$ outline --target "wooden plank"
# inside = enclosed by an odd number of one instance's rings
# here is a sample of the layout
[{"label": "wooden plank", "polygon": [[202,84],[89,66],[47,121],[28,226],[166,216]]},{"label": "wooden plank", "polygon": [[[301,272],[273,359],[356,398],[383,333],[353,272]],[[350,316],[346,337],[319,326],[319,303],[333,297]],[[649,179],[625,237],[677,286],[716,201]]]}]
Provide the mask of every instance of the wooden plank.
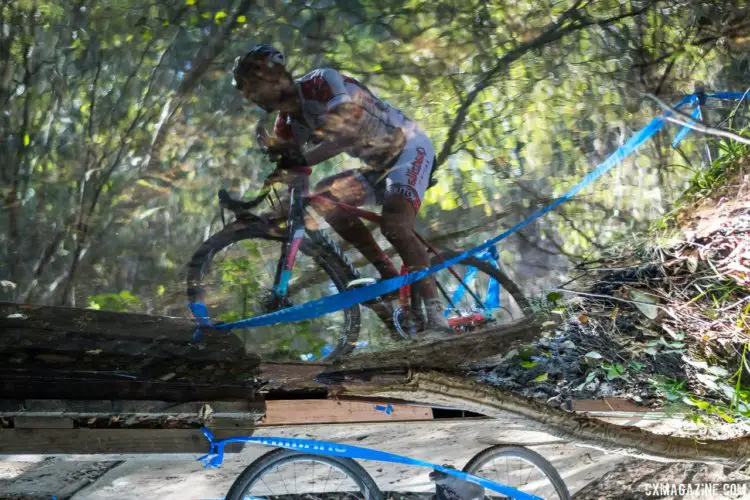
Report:
[{"label": "wooden plank", "polygon": [[74,424],[73,419],[60,417],[23,416],[15,416],[13,419],[13,424],[16,429],[24,428],[47,429],[74,429]]},{"label": "wooden plank", "polygon": [[207,413],[213,418],[221,418],[242,421],[260,421],[265,412],[265,403],[261,401],[197,401],[182,403],[159,401],[84,400],[36,399],[26,400],[0,400],[0,417],[56,417],[79,418],[97,417],[101,418],[114,416],[144,418],[159,418],[163,417],[184,418],[204,417]]},{"label": "wooden plank", "polygon": [[[375,403],[351,401],[315,400],[272,400],[266,402],[266,414],[259,425],[306,424],[318,423],[371,422],[425,420],[433,419],[431,408],[402,405],[391,405],[392,409],[390,415],[383,411],[377,411]],[[379,405],[387,408],[388,403],[384,402]]]},{"label": "wooden plank", "polygon": [[[41,455],[76,454],[134,454],[187,453],[202,454],[208,452],[208,442],[199,429],[11,429],[0,429],[0,455],[37,454]],[[216,433],[217,440],[234,436],[246,436],[252,434],[252,430],[242,429],[235,431]],[[243,443],[227,445],[226,451],[232,453],[240,451]]]}]

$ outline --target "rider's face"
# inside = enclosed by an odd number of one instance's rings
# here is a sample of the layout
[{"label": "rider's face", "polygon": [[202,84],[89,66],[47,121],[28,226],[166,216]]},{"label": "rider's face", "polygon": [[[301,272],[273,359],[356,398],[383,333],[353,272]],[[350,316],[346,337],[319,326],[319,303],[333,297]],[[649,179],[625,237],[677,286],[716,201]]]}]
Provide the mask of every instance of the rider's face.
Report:
[{"label": "rider's face", "polygon": [[264,61],[259,61],[252,66],[249,74],[250,78],[246,81],[242,91],[245,99],[251,102],[260,104],[269,109],[280,109],[284,104],[285,96],[288,95],[287,89],[290,85],[290,80],[286,71],[282,68],[277,66],[267,67],[263,67]]}]

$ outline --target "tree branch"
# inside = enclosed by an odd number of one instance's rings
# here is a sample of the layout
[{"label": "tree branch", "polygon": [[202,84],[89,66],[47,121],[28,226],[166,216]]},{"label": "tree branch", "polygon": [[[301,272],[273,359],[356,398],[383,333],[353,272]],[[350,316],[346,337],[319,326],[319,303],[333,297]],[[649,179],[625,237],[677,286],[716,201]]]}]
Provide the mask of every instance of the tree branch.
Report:
[{"label": "tree branch", "polygon": [[[497,63],[471,91],[459,108],[455,119],[450,127],[446,141],[438,155],[436,165],[442,164],[453,151],[454,146],[468,114],[468,110],[481,92],[492,84],[496,78],[506,71],[510,64],[514,62],[530,51],[541,48],[560,39],[569,34],[593,25],[604,26],[626,18],[639,15],[647,10],[650,6],[623,14],[605,19],[598,20],[585,18],[580,15],[579,11],[582,1],[578,1],[555,22],[551,24],[537,37],[512,49],[499,59]],[[564,23],[573,17],[575,22],[563,27]]]},{"label": "tree branch", "polygon": [[[671,107],[654,95],[649,93],[642,93],[647,97],[653,100],[663,109],[668,113],[663,117],[667,120],[676,124],[688,127],[694,130],[711,135],[728,138],[744,144],[750,145],[750,139],[722,128],[710,126],[704,124],[696,121],[689,115],[681,111]],[[669,116],[672,114],[678,115],[676,116]]]}]

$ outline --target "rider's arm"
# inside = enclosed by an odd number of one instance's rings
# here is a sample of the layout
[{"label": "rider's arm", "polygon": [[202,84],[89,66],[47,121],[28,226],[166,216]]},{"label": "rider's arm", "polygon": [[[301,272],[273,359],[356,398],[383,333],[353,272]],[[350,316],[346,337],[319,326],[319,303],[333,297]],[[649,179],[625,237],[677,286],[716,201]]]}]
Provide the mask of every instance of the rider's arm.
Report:
[{"label": "rider's arm", "polygon": [[363,111],[360,105],[353,102],[348,92],[343,76],[335,70],[328,68],[324,68],[313,73],[313,77],[301,84],[302,94],[307,98],[318,102],[322,112],[319,119],[324,124],[312,133],[323,140],[303,153],[309,165],[315,165],[346,151],[354,147],[359,139],[360,123]]},{"label": "rider's arm", "polygon": [[328,113],[326,124],[321,130],[315,131],[324,140],[303,153],[309,166],[316,165],[352,148],[358,140],[358,129],[355,117],[361,112],[358,105],[353,103],[342,103]]}]

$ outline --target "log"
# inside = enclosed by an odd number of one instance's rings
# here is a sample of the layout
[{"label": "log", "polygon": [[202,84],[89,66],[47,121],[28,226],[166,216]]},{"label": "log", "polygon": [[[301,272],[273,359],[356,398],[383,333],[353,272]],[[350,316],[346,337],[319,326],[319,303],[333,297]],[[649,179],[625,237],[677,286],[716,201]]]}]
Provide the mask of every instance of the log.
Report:
[{"label": "log", "polygon": [[504,390],[480,384],[464,378],[433,372],[418,372],[406,377],[398,383],[386,385],[358,380],[339,385],[337,393],[343,395],[395,398],[416,402],[445,405],[490,416],[499,416],[504,413],[510,412],[527,418],[530,427],[537,427],[574,445],[598,449],[606,452],[663,461],[714,462],[740,467],[750,462],[750,437],[722,440],[700,440],[655,434],[636,427],[618,425],[581,415],[570,413],[529,398],[521,397]]}]

